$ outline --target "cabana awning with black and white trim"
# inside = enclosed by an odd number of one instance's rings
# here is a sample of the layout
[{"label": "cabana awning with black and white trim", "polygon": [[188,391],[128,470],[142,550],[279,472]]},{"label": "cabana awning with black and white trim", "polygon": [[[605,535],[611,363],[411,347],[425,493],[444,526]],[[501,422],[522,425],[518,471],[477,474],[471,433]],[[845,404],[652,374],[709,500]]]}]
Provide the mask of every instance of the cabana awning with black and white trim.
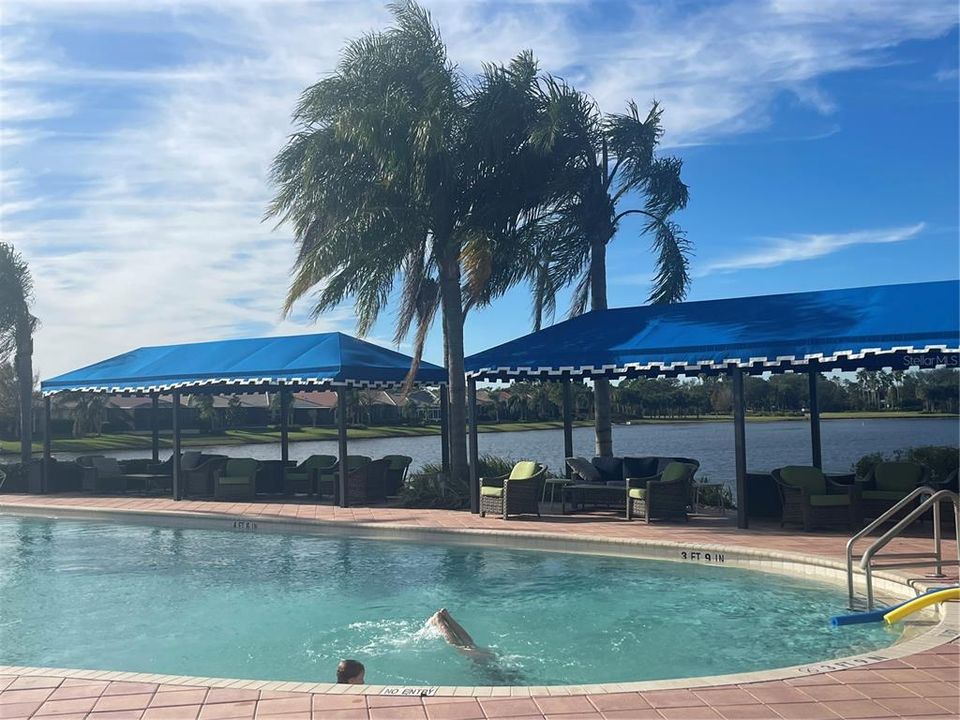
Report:
[{"label": "cabana awning with black and white trim", "polygon": [[[120,393],[144,393],[182,389],[226,392],[280,386],[307,388],[344,386],[385,387],[403,383],[410,369],[412,359],[407,355],[340,333],[331,333],[227,340],[140,348],[42,382],[41,389],[45,396],[65,391]],[[416,383],[447,383],[446,369],[433,364],[421,361],[415,379]]]},{"label": "cabana awning with black and white trim", "polygon": [[956,366],[960,357],[960,280],[771,295],[594,311],[467,357],[467,375],[480,380],[505,380],[520,378],[669,376],[719,373],[738,367],[750,373],[789,372],[815,366],[822,370],[832,370]]}]

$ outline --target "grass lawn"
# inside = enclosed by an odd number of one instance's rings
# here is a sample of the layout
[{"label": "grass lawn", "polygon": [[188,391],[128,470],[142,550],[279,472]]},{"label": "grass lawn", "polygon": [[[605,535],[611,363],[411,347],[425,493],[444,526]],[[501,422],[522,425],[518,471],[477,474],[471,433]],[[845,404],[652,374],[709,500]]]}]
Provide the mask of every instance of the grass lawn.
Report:
[{"label": "grass lawn", "polygon": [[[52,448],[54,452],[103,453],[120,450],[151,448],[151,439],[149,433],[117,433],[79,438],[54,438]],[[236,445],[279,442],[279,430],[228,430],[218,433],[187,433],[182,436],[182,447],[202,447],[214,445]],[[348,439],[408,437],[439,435],[439,425],[421,427],[401,426],[382,426],[348,429]],[[955,418],[959,416],[941,413],[892,412],[842,412],[821,414],[822,420],[847,419]],[[537,421],[478,425],[479,432],[507,432],[554,429],[563,427],[560,421]],[[303,427],[289,432],[290,442],[326,440],[336,440],[337,432],[335,427]],[[631,419],[630,424],[665,424],[679,422],[732,422],[732,415],[706,415],[699,418],[661,419]],[[797,415],[747,416],[747,422],[807,421],[809,417]],[[14,440],[0,440],[0,448],[6,453],[18,453],[20,444]],[[170,447],[172,442],[169,436],[160,435],[161,447]],[[576,421],[575,426],[592,426],[592,421]],[[34,452],[42,452],[41,442],[34,442]]]}]

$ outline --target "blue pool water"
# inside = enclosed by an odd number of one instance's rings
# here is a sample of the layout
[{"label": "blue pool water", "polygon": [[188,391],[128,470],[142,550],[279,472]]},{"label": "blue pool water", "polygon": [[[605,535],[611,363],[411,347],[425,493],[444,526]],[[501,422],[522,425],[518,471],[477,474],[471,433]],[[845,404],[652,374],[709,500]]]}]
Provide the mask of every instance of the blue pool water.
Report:
[{"label": "blue pool water", "polygon": [[[367,682],[453,685],[589,683],[721,674],[803,663],[871,650],[893,643],[895,636],[878,624],[831,629],[827,619],[845,608],[842,588],[731,568],[594,556],[342,538],[158,527],[0,516],[0,664],[106,669],[215,677],[330,681],[338,659],[351,656],[367,664]],[[446,607],[480,644],[493,650],[493,662],[478,662],[462,656],[423,624],[440,606]]]}]

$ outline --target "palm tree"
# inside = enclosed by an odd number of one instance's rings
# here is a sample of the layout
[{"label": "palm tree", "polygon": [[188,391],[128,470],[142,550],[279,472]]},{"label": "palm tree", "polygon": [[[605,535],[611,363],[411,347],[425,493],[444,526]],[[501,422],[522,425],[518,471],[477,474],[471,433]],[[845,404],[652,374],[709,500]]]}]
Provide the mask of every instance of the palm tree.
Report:
[{"label": "palm tree", "polygon": [[13,352],[19,392],[21,463],[28,464],[32,459],[33,401],[34,376],[32,367],[33,334],[37,326],[37,318],[31,314],[30,307],[33,301],[33,282],[27,263],[11,244],[0,242],[0,358],[6,358]]},{"label": "palm tree", "polygon": [[[562,198],[548,215],[526,227],[531,245],[525,270],[534,294],[534,327],[539,330],[544,314],[552,315],[559,290],[574,283],[575,289],[570,316],[607,308],[606,249],[627,216],[643,217],[641,236],[651,238],[657,264],[648,303],[671,303],[684,299],[690,280],[688,269],[689,241],[670,216],[687,205],[688,189],[680,177],[682,161],[674,157],[658,157],[655,152],[663,134],[660,106],[655,102],[644,118],[633,101],[629,103],[627,114],[603,114],[593,100],[562,82],[549,78],[542,86],[546,108],[533,138],[561,170],[555,173],[559,186],[553,190]],[[595,379],[596,454],[612,455],[609,382]]]},{"label": "palm tree", "polygon": [[348,44],[333,75],[306,89],[293,116],[297,130],[275,159],[271,176],[277,190],[266,216],[291,223],[299,250],[284,310],[288,314],[297,301],[312,292],[313,317],[353,297],[360,335],[367,333],[387,305],[399,278],[401,286],[395,333],[398,343],[414,329],[414,375],[427,333],[440,309],[450,393],[451,472],[462,479],[466,472],[466,423],[463,331],[465,312],[471,305],[486,301],[485,288],[492,270],[493,246],[506,244],[524,223],[526,211],[541,204],[543,154],[526,142],[536,110],[537,65],[531,54],[521,54],[507,66],[486,66],[478,81],[467,81],[448,60],[442,39],[427,13],[411,1],[390,6],[396,24],[385,31],[368,34]]}]

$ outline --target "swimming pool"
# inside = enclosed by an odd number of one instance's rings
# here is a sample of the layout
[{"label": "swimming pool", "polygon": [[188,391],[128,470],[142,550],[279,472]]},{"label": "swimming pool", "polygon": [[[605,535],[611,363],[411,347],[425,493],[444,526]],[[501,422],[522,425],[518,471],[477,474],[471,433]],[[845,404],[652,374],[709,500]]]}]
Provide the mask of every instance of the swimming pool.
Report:
[{"label": "swimming pool", "polygon": [[[120,670],[184,675],[329,682],[338,659],[351,656],[367,664],[367,682],[382,684],[479,685],[552,685],[647,680],[723,674],[805,663],[873,650],[896,641],[896,635],[877,624],[831,629],[826,619],[844,608],[844,590],[831,585],[737,569],[601,556],[332,537],[158,527],[99,522],[0,516],[0,664]],[[423,624],[442,605],[484,646],[493,650],[493,662],[477,662],[461,655]]]}]

